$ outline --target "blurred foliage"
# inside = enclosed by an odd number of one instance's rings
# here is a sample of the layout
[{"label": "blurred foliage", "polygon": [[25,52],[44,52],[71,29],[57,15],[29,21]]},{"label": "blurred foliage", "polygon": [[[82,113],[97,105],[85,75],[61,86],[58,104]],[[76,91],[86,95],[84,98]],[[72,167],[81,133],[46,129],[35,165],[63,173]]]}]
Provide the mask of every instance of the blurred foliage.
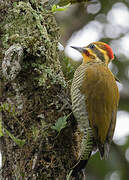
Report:
[{"label": "blurred foliage", "polygon": [[53,13],[55,13],[59,11],[63,11],[67,10],[70,5],[71,4],[66,4],[68,5],[61,7],[63,6],[60,7],[59,5],[55,5],[55,3],[52,7],[52,9],[51,9]]},{"label": "blurred foliage", "polygon": [[[129,0],[118,0],[120,1],[112,0],[94,0],[86,4],[82,3],[70,6],[66,12],[58,13],[57,12],[56,17],[57,21],[60,26],[61,43],[65,46],[68,42],[70,38],[74,36],[75,32],[81,29],[89,23],[96,21],[100,23],[103,27],[102,34],[104,35],[99,37],[99,41],[103,41],[111,45],[116,52],[120,52],[115,54],[115,59],[112,63],[111,69],[114,74],[119,78],[121,83],[117,83],[120,87],[120,97],[119,110],[129,112],[129,56],[126,56],[122,50],[120,44],[121,46],[121,38],[126,37],[129,33],[129,20],[125,26],[128,28],[124,29],[121,25],[116,25],[114,24],[112,16],[109,16],[109,12],[115,7],[117,2],[122,4],[118,4],[126,7],[129,14]],[[99,153],[96,153],[91,159],[88,164],[86,172],[87,172],[87,180],[129,180],[129,156],[129,152],[127,155],[126,152],[129,147],[129,136],[126,136],[126,140],[122,145],[113,143],[111,147],[109,158],[108,160],[100,160]],[[76,62],[67,57],[62,56],[61,61],[62,66],[65,77],[69,82],[73,76],[75,70],[80,63],[81,62]],[[107,25],[111,25],[112,30],[107,36]],[[94,3],[94,8],[93,5],[89,13],[88,7],[90,3]],[[118,26],[121,32],[116,36]],[[100,9],[96,12],[96,8],[99,3]],[[123,124],[124,122],[124,115],[123,117]],[[120,18],[118,15],[118,19]],[[97,27],[96,30],[97,32]],[[129,49],[128,52],[129,54]]]},{"label": "blurred foliage", "polygon": [[53,6],[55,3],[55,5],[58,4],[60,6],[66,6],[67,4],[71,4],[82,3],[92,1],[90,0],[49,0],[48,2],[48,6]]},{"label": "blurred foliage", "polygon": [[65,56],[61,62],[63,70],[64,75],[67,81],[71,81],[72,79],[76,68],[75,67],[73,64],[73,63],[70,62],[70,58],[69,58]]}]

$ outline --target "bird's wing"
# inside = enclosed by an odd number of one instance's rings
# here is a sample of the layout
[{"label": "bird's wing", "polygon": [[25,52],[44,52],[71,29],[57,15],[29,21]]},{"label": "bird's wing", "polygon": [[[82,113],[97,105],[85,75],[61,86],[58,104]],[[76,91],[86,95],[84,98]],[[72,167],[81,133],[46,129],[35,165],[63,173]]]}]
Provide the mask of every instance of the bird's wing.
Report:
[{"label": "bird's wing", "polygon": [[87,69],[86,69],[84,78],[81,90],[83,94],[85,94],[89,121],[90,125],[93,130],[94,134],[94,138],[99,147],[100,145],[102,148],[107,141],[111,142],[113,135],[115,127],[116,121],[116,115],[119,98],[119,94],[115,79],[113,75],[106,65],[102,63],[93,63],[95,64],[91,64],[87,65]]}]

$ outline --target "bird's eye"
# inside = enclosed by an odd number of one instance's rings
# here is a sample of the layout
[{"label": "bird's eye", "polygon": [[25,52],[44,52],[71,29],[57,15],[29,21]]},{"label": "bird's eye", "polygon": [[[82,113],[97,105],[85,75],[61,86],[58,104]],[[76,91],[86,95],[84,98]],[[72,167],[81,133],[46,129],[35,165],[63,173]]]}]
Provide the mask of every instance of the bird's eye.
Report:
[{"label": "bird's eye", "polygon": [[95,48],[95,45],[94,44],[90,44],[89,47],[91,49]]}]

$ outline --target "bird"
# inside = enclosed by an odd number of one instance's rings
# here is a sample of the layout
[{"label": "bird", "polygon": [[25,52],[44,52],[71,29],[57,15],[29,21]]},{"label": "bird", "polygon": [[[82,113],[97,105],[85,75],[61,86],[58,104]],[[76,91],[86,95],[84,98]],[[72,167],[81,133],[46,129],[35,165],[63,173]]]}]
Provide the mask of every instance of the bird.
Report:
[{"label": "bird", "polygon": [[70,47],[78,51],[82,54],[83,58],[82,64],[77,68],[74,74],[71,87],[71,91],[72,111],[77,122],[77,126],[81,134],[81,139],[77,163],[73,166],[72,171],[72,175],[76,176],[79,172],[84,170],[93,151],[98,150],[100,154],[100,159],[107,159],[109,154],[110,147],[114,133],[115,128],[116,124],[116,117],[119,101],[119,92],[116,81],[117,80],[107,65],[114,59],[114,54],[112,49],[109,45],[104,42],[97,41],[90,44],[84,47],[80,47],[72,46]]}]

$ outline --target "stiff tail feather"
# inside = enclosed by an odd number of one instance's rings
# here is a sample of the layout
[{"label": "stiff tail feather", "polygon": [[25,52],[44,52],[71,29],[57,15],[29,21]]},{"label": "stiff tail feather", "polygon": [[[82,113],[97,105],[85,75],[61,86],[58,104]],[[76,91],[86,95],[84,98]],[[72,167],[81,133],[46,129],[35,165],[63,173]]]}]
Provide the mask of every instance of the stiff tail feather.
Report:
[{"label": "stiff tail feather", "polygon": [[98,147],[100,154],[101,159],[105,159],[105,161],[108,157],[109,151],[109,143],[107,142],[103,145],[99,143],[98,146]]},{"label": "stiff tail feather", "polygon": [[92,130],[90,127],[84,130],[84,135],[82,139],[81,148],[80,158],[77,164],[75,164],[75,166],[71,169],[73,170],[72,173],[73,176],[76,176],[78,173],[79,172],[84,169],[85,169],[86,166],[91,155],[93,148],[93,137]]}]

